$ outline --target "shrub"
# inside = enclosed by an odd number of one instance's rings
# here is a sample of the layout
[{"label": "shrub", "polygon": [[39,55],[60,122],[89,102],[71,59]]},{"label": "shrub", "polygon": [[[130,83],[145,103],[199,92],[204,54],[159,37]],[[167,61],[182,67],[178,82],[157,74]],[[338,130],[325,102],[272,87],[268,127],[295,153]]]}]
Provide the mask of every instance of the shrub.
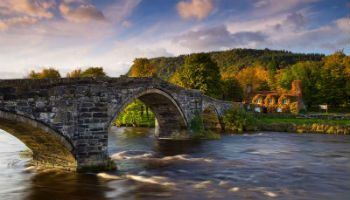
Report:
[{"label": "shrub", "polygon": [[214,131],[206,130],[204,127],[203,119],[202,115],[197,112],[194,117],[191,121],[190,126],[191,134],[191,138],[196,139],[220,139],[220,134],[216,133],[212,132]]},{"label": "shrub", "polygon": [[289,109],[290,107],[290,112],[293,114],[298,114],[299,113],[298,106],[298,102],[294,102],[290,104]]},{"label": "shrub", "polygon": [[231,131],[238,132],[240,133],[244,131],[252,131],[257,129],[257,119],[251,114],[240,108],[234,108],[236,109],[231,109],[226,112],[223,118],[224,124],[225,124],[225,128]]}]

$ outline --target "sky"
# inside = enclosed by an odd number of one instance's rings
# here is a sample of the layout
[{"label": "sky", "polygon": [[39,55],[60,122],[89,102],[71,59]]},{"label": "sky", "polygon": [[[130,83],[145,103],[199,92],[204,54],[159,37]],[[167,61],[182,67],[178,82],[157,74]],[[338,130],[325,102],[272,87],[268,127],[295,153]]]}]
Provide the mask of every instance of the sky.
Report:
[{"label": "sky", "polygon": [[346,0],[0,0],[0,79],[17,78],[22,78],[32,70],[40,70],[45,67],[53,67],[59,70],[62,75],[77,68],[85,69],[90,66],[102,66],[109,76],[116,77],[126,73],[135,57],[145,57],[174,56],[196,52],[202,52],[224,50],[235,48],[281,49],[297,52],[330,54],[338,50],[344,50],[345,54],[350,54],[350,1]]}]

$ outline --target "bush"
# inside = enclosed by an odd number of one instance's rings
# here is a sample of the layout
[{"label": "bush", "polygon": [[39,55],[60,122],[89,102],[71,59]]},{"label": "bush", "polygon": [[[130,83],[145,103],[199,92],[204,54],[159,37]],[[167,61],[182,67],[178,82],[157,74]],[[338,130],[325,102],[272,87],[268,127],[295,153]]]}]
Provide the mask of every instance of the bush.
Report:
[{"label": "bush", "polygon": [[194,117],[191,121],[190,126],[191,134],[191,138],[194,139],[220,139],[220,134],[214,132],[210,130],[206,130],[204,127],[203,119],[202,115],[197,112]]},{"label": "bush", "polygon": [[226,112],[223,118],[224,123],[226,129],[232,131],[242,133],[240,132],[247,131],[253,131],[257,130],[257,126],[258,122],[256,118],[251,114],[240,108],[236,109],[231,109]]},{"label": "bush", "polygon": [[294,102],[290,104],[290,112],[293,114],[298,114],[299,113],[298,106],[298,102]]}]

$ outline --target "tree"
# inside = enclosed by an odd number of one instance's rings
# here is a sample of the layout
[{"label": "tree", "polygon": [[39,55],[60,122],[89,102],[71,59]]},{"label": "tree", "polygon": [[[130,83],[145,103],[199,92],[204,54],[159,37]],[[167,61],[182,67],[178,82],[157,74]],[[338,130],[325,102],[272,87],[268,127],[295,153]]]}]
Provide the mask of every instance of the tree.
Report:
[{"label": "tree", "polygon": [[346,88],[349,77],[346,72],[348,67],[348,58],[342,51],[338,51],[331,55],[324,57],[324,64],[323,69],[321,72],[322,86],[320,92],[321,97],[325,103],[337,106],[343,104],[347,103],[346,100],[348,99],[347,88]]},{"label": "tree", "polygon": [[91,77],[95,78],[100,77],[105,77],[107,76],[102,67],[91,67],[87,69],[81,73],[81,77]]},{"label": "tree", "polygon": [[279,81],[281,87],[289,90],[291,87],[291,83],[295,80],[301,80],[302,86],[302,93],[304,102],[307,106],[316,105],[324,103],[322,99],[319,94],[322,86],[322,79],[321,75],[322,71],[322,62],[312,61],[306,61],[308,62],[303,62],[295,64],[289,69],[283,71]]},{"label": "tree", "polygon": [[73,72],[67,73],[67,78],[78,78],[82,77],[82,70],[81,69],[77,69],[75,70],[71,71]]},{"label": "tree", "polygon": [[133,77],[151,77],[155,75],[156,74],[156,70],[147,58],[138,58],[136,59],[135,59],[132,66],[131,67],[130,76]]},{"label": "tree", "polygon": [[100,77],[105,77],[107,76],[102,67],[91,67],[83,71],[80,69],[73,70],[72,72],[68,73],[67,72],[67,77],[70,78],[78,78],[91,77],[95,78]]},{"label": "tree", "polygon": [[45,68],[40,72],[35,72],[33,69],[28,76],[28,78],[35,79],[54,79],[61,78],[61,76],[58,70],[57,70],[53,68]]},{"label": "tree", "polygon": [[245,95],[249,95],[246,90],[248,87],[252,87],[250,92],[254,92],[264,90],[269,90],[269,83],[268,85],[269,78],[269,74],[267,70],[260,66],[255,66],[253,67],[248,67],[241,70],[236,76],[236,78],[244,89],[245,91]]},{"label": "tree", "polygon": [[201,53],[199,54],[193,54],[186,56],[185,60],[184,65],[177,70],[171,80],[174,83],[186,88],[193,89],[197,89],[208,95],[215,97],[220,97],[220,74],[219,69],[216,63],[212,61],[208,54]]},{"label": "tree", "polygon": [[221,82],[222,86],[222,96],[223,100],[234,101],[238,101],[236,102],[242,101],[243,97],[243,92],[242,88],[240,84],[236,78],[232,77],[233,78],[229,78],[223,79]]}]

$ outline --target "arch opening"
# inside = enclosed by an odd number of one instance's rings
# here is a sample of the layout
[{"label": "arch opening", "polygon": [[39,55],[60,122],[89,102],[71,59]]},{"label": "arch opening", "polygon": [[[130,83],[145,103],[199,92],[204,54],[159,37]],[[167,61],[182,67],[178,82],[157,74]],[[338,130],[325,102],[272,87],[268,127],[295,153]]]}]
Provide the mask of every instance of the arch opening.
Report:
[{"label": "arch opening", "polygon": [[206,130],[210,130],[218,132],[223,131],[222,121],[221,120],[215,107],[213,106],[209,106],[203,110],[202,114],[204,127]]},{"label": "arch opening", "polygon": [[77,162],[73,153],[73,146],[62,136],[55,131],[44,125],[31,119],[18,115],[6,112],[0,111],[0,128],[15,137],[28,147],[32,152],[33,157],[32,162],[35,165],[39,166],[43,166],[47,168],[60,168],[66,170],[70,170],[75,171],[77,167]]},{"label": "arch opening", "polygon": [[165,92],[161,90],[157,89],[149,89],[144,91],[125,101],[122,105],[117,111],[113,119],[111,124],[116,120],[121,112],[131,103],[136,99],[140,100],[145,106],[149,107],[154,114],[156,120],[155,125],[155,135],[159,138],[168,138],[175,134],[182,133],[187,130],[187,122],[185,116],[182,111],[178,104],[174,99],[174,98]]}]

